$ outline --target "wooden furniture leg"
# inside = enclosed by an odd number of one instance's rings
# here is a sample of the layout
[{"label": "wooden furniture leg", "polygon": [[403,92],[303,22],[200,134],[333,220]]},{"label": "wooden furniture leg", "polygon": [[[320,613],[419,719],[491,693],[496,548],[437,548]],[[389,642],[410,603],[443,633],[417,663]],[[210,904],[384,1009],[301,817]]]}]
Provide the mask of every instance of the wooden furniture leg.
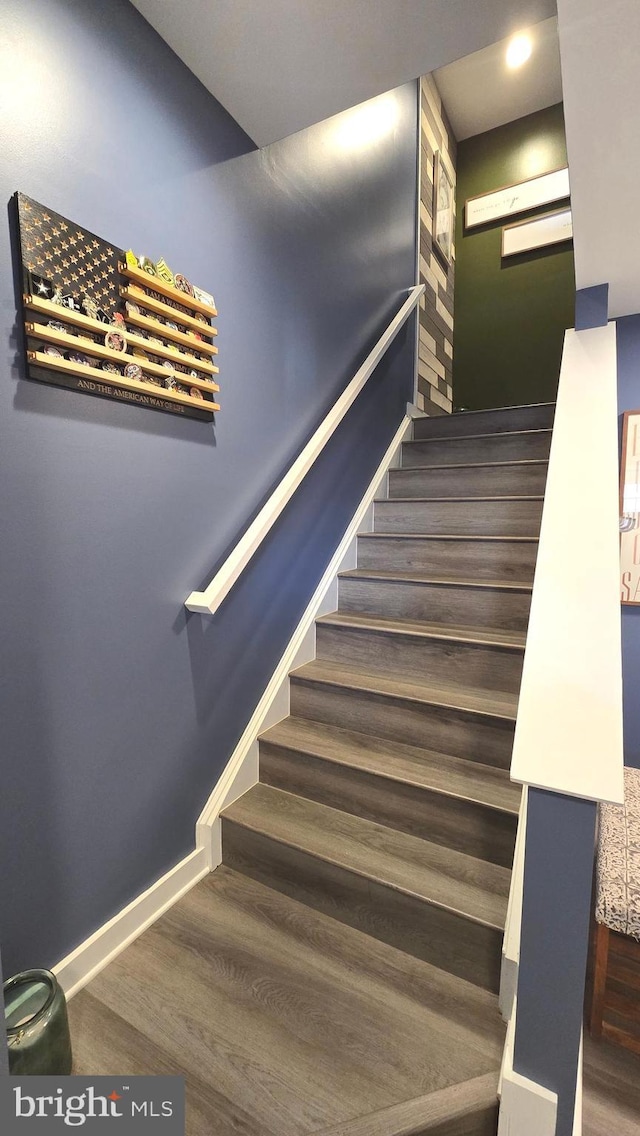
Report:
[{"label": "wooden furniture leg", "polygon": [[593,986],[589,1024],[590,1033],[593,1038],[598,1038],[602,1036],[603,1013],[609,946],[609,929],[605,924],[596,923],[595,928],[593,964]]}]

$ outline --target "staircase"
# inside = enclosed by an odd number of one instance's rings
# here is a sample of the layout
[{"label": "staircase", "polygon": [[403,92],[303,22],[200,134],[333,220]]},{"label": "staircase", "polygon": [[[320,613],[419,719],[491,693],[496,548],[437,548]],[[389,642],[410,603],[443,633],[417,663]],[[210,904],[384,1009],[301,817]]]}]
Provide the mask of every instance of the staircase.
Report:
[{"label": "staircase", "polygon": [[[437,1052],[425,1054],[419,1127],[397,1127],[397,1132],[495,1133],[495,1089],[486,1103],[486,1073],[500,1064],[495,1044],[500,960],[520,793],[508,776],[554,410],[551,404],[416,420],[413,439],[403,444],[401,467],[389,473],[387,497],[375,503],[374,531],[358,538],[358,567],[339,578],[339,610],[316,621],[316,660],[290,674],[291,715],[260,738],[260,782],[223,813],[222,840],[225,888],[242,888],[247,877],[295,903],[297,919],[303,906],[368,936],[359,940],[363,954],[380,942],[432,967],[434,998],[448,1002],[451,1037],[448,1069]],[[466,1007],[486,1029],[488,1065],[482,1070],[458,1028]],[[388,1117],[334,1130],[370,1136],[393,1136],[394,1122]],[[455,1114],[454,1101],[465,1094],[469,1096],[463,1117]],[[449,1091],[451,1112],[442,1114],[439,1093]],[[469,1088],[485,1076],[478,1100]],[[429,1096],[439,1105],[429,1122]],[[429,1003],[429,982],[421,995]],[[381,1054],[381,1068],[393,1055]]]},{"label": "staircase", "polygon": [[317,620],[317,658],[290,675],[290,716],[260,738],[260,782],[223,811],[221,866],[192,889],[71,1001],[70,1008],[76,1074],[183,1073],[187,1084],[187,1136],[496,1136],[497,1083],[505,1036],[496,997],[520,792],[508,776],[554,408],[545,405],[418,420],[388,481],[388,496],[376,503],[374,532],[358,538],[358,567],[339,578],[339,611]]}]

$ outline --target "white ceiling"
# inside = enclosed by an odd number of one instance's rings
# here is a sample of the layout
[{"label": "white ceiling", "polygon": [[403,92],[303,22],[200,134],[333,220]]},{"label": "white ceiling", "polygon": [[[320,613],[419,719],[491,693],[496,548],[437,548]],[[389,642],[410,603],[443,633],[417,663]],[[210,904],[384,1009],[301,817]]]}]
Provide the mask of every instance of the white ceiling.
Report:
[{"label": "white ceiling", "polygon": [[[553,79],[553,38],[542,24],[537,55],[521,72],[522,88],[511,95],[487,61],[498,48],[480,51],[519,30],[547,21],[556,13],[553,0],[317,0],[131,0],[140,11],[259,146],[267,144],[421,75],[478,52],[459,66],[465,100],[438,77],[460,136],[518,117],[536,108],[524,98],[524,79],[535,74],[540,90],[526,96],[542,106],[557,101],[557,70]],[[610,316],[640,312],[640,226],[637,213],[640,181],[640,82],[637,71],[640,52],[640,0],[557,0],[564,106],[571,181],[577,287],[610,282]],[[475,126],[470,122],[470,90],[477,105]],[[498,109],[504,97],[510,109]]]},{"label": "white ceiling", "polygon": [[135,6],[258,145],[263,146],[466,55],[555,14],[555,0],[321,0],[132,0]]},{"label": "white ceiling", "polygon": [[565,118],[571,182],[577,288],[609,282],[609,313],[611,317],[640,312],[640,81],[638,65],[640,54],[640,0],[557,0],[563,77]]},{"label": "white ceiling", "polygon": [[476,135],[562,101],[562,88],[557,18],[552,17],[526,30],[531,37],[533,48],[531,58],[517,70],[510,70],[506,63],[506,48],[509,40],[503,40],[437,70],[434,77],[456,137],[459,141]]}]

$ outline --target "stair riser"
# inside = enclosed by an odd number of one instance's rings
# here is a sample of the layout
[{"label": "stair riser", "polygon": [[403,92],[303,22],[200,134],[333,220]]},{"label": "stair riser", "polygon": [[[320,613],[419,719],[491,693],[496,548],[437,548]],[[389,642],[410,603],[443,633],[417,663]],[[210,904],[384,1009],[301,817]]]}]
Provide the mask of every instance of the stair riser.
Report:
[{"label": "stair riser", "polygon": [[342,626],[338,627],[317,623],[316,628],[316,655],[319,660],[340,663],[368,673],[382,673],[434,684],[442,684],[513,693],[517,693],[520,686],[524,653],[520,650],[489,645],[369,630]]},{"label": "stair riser", "polygon": [[490,581],[512,580],[532,584],[538,545],[536,541],[513,542],[507,541],[458,540],[452,541],[423,538],[370,537],[364,534],[358,538],[357,562],[359,568],[376,569],[392,572],[415,572],[422,575],[451,576]]},{"label": "stair riser", "polygon": [[260,882],[361,931],[493,992],[498,991],[502,933],[379,883],[251,830],[222,817],[223,863]]},{"label": "stair riser", "polygon": [[453,415],[414,419],[414,438],[423,439],[451,437],[524,430],[549,429],[553,424],[555,405],[536,405],[470,413],[457,413]]},{"label": "stair riser", "polygon": [[533,496],[544,494],[548,465],[544,462],[540,464],[509,466],[488,466],[435,469],[399,469],[389,471],[389,497],[471,497],[513,495]]},{"label": "stair riser", "polygon": [[403,443],[401,462],[403,469],[419,466],[459,464],[469,462],[501,462],[523,460],[546,460],[549,455],[551,433],[546,431],[541,433],[492,435],[477,438],[439,439]]},{"label": "stair riser", "polygon": [[458,799],[426,788],[388,779],[313,755],[280,747],[260,741],[260,780],[264,783],[427,840],[509,868],[513,861],[517,818],[476,802]]},{"label": "stair riser", "polygon": [[292,676],[290,684],[291,710],[292,715],[338,726],[342,728],[440,752],[509,770],[513,745],[514,721],[468,711],[400,698],[385,696],[377,693],[304,680]]},{"label": "stair riser", "polygon": [[339,610],[384,616],[390,618],[421,620],[438,623],[521,631],[526,631],[532,593],[512,591],[508,589],[422,584],[399,581],[364,580],[353,577],[342,577],[339,581]]},{"label": "stair riser", "polygon": [[389,500],[376,502],[374,509],[374,531],[388,533],[419,533],[465,535],[537,536],[541,528],[542,500],[529,501],[509,498],[501,500],[467,501],[403,501]]}]

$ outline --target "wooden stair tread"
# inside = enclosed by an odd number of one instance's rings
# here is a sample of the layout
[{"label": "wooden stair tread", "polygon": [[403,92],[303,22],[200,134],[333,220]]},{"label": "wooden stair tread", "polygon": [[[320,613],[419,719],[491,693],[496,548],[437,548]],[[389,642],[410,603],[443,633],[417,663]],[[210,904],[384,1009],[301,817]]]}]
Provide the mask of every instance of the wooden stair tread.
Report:
[{"label": "wooden stair tread", "polygon": [[[493,495],[473,496],[464,495],[443,497],[444,496],[404,497],[400,496],[386,497],[379,497],[374,499],[374,505],[386,504],[409,504],[414,505],[434,503],[447,504],[453,504],[462,502],[475,505],[479,503],[493,501],[503,502],[524,501],[544,501],[544,494],[494,494]],[[458,467],[445,467],[449,469]],[[412,469],[420,467],[408,467]]]},{"label": "wooden stair tread", "polygon": [[480,414],[498,414],[502,411],[507,412],[521,410],[527,411],[533,409],[547,408],[556,406],[556,402],[552,400],[535,403],[515,404],[496,407],[488,407],[476,409],[460,410],[455,411],[449,416],[456,419],[471,417]]},{"label": "wooden stair tread", "polygon": [[401,1103],[337,1125],[323,1131],[316,1136],[420,1136],[436,1129],[440,1130],[444,1123],[462,1120],[497,1106],[498,1077],[494,1074],[489,1073]]},{"label": "wooden stair tread", "polygon": [[435,623],[345,611],[338,611],[318,618],[315,623],[333,627],[358,628],[376,632],[452,641],[476,644],[482,644],[520,651],[524,650],[526,636],[524,632],[481,628],[458,627],[440,623]]},{"label": "wooden stair tread", "polygon": [[502,543],[506,542],[521,543],[538,543],[539,536],[495,535],[457,534],[403,533],[374,532],[358,534],[358,541],[375,540],[379,541],[390,540],[402,541],[407,540],[466,542],[485,542]]},{"label": "wooden stair tread", "polygon": [[487,1074],[497,1075],[504,1035],[494,995],[223,866],[197,884],[70,1002],[76,1071],[84,1075],[185,1073],[189,1114],[188,1131],[194,1136],[308,1136],[359,1116]]},{"label": "wooden stair tread", "polygon": [[[474,469],[490,467],[509,468],[518,468],[524,466],[537,466],[548,465],[548,459],[511,459],[503,461],[466,462],[444,465],[440,463],[406,467],[399,467],[389,470],[390,475],[419,471],[437,470]],[[450,439],[436,439],[441,442]],[[424,438],[415,441],[424,442]]]},{"label": "wooden stair tread", "polygon": [[400,892],[459,915],[484,926],[500,930],[504,928],[510,877],[508,869],[391,829],[380,824],[258,783],[222,813],[223,821],[228,821]]},{"label": "wooden stair tread", "polygon": [[492,692],[468,687],[454,688],[413,682],[382,673],[371,674],[348,667],[343,663],[337,664],[318,660],[314,660],[290,673],[294,679],[355,689],[417,702],[424,702],[487,715],[516,722],[517,696],[503,692]]},{"label": "wooden stair tread", "polygon": [[355,568],[340,572],[338,577],[373,581],[407,583],[421,585],[428,585],[495,590],[508,590],[514,592],[532,593],[532,583],[504,580],[494,580],[470,579],[459,577],[430,575],[422,575],[414,571],[405,573],[394,570]]},{"label": "wooden stair tread", "polygon": [[521,787],[510,781],[506,770],[443,754],[305,719],[289,717],[271,728],[259,737],[261,742],[318,757],[390,780],[427,789],[434,789],[447,795],[481,803],[514,816],[519,812]]},{"label": "wooden stair tread", "polygon": [[403,442],[403,446],[424,445],[433,442],[454,444],[459,442],[479,439],[483,441],[490,439],[519,438],[527,438],[533,436],[551,436],[552,428],[537,428],[535,429],[516,430],[475,434],[466,434],[441,437],[410,439]]}]

